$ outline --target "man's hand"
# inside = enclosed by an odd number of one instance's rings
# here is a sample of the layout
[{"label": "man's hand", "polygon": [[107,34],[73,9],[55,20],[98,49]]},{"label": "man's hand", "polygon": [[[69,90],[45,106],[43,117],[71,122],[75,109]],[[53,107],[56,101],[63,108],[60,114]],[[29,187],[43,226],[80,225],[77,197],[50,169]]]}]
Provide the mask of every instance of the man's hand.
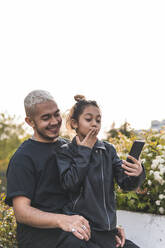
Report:
[{"label": "man's hand", "polygon": [[93,147],[97,140],[98,129],[94,127],[92,128],[91,128],[85,138],[81,141],[80,140],[78,136],[76,136],[76,141],[78,145],[86,146],[90,148],[94,148]]},{"label": "man's hand", "polygon": [[77,238],[86,240],[87,242],[90,239],[91,235],[90,227],[88,222],[84,217],[77,215],[70,215],[72,216],[66,215],[59,215],[59,228],[60,228],[65,231],[70,232],[72,232]]},{"label": "man's hand", "polygon": [[116,243],[117,241],[116,247],[123,247],[125,243],[125,233],[123,227],[119,226],[117,227],[118,231],[118,235],[116,235]]},{"label": "man's hand", "polygon": [[90,228],[88,221],[83,217],[78,215],[72,215],[72,216],[61,214],[51,213],[42,211],[31,206],[31,200],[26,197],[22,196],[18,196],[13,198],[13,206],[16,219],[19,223],[23,223],[30,226],[38,228],[60,228],[65,231],[70,232],[72,232],[77,238],[86,240],[87,241],[89,240],[91,235]]},{"label": "man's hand", "polygon": [[135,163],[130,163],[124,160],[123,161],[122,168],[125,169],[125,174],[127,174],[129,176],[139,176],[142,172],[143,171],[142,166],[140,160],[137,160],[133,157],[129,155],[128,154],[128,158],[132,160]]}]

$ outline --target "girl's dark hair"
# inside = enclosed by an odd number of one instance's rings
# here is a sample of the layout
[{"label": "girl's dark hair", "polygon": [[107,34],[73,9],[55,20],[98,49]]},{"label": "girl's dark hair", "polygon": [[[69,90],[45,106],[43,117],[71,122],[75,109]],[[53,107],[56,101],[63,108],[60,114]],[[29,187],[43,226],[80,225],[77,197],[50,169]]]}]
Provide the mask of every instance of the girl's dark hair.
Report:
[{"label": "girl's dark hair", "polygon": [[71,126],[71,121],[72,119],[77,121],[78,122],[79,117],[83,112],[86,107],[91,105],[96,107],[99,108],[99,107],[96,101],[90,100],[86,100],[84,96],[82,95],[78,95],[74,96],[74,98],[76,102],[72,108],[71,108],[67,117],[66,124],[68,129],[73,129],[72,124]]}]

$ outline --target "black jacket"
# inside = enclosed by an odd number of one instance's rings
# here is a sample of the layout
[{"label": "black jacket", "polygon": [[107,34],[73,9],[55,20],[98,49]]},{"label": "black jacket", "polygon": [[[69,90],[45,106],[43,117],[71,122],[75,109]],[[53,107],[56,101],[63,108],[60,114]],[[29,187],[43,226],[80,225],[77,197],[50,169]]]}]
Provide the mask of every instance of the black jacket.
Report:
[{"label": "black jacket", "polygon": [[133,177],[127,176],[121,166],[123,162],[119,158],[114,147],[107,142],[102,142],[98,140],[92,149],[84,146],[80,146],[76,144],[76,139],[74,138],[72,142],[73,143],[62,145],[60,151],[57,156],[60,175],[60,179],[63,189],[67,190],[70,195],[71,202],[65,207],[64,212],[72,214],[79,214],[85,217],[90,223],[95,230],[113,230],[116,226],[116,207],[115,203],[114,180],[115,179],[117,183],[122,189],[127,191],[136,189],[142,183],[145,178],[144,168],[141,175],[137,177]]}]

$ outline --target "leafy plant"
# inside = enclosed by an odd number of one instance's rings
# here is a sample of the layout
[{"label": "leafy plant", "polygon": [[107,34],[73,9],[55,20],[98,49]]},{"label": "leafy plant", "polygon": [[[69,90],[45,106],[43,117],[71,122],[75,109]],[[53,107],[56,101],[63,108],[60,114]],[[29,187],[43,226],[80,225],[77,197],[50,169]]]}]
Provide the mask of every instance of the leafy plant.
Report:
[{"label": "leafy plant", "polygon": [[16,235],[16,221],[14,215],[13,209],[10,207],[9,207],[4,203],[5,195],[6,194],[2,193],[0,195],[0,247],[5,248],[17,248]]},{"label": "leafy plant", "polygon": [[117,205],[118,209],[123,209],[133,211],[143,212],[157,214],[165,214],[165,153],[165,129],[159,132],[150,130],[151,131],[143,131],[139,134],[140,133],[135,133],[129,138],[123,134],[119,132],[114,138],[111,137],[107,140],[111,143],[115,145],[117,151],[121,159],[125,159],[131,147],[133,140],[138,139],[144,139],[146,143],[143,151],[141,157],[141,159],[145,168],[146,174],[146,179],[141,187],[135,192],[123,192],[116,184],[116,193]]}]

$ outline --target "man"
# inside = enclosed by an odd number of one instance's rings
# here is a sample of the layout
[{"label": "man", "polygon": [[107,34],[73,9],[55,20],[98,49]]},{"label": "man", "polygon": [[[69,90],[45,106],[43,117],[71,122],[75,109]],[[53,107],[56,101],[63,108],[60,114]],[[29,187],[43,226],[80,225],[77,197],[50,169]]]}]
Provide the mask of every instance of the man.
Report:
[{"label": "man", "polygon": [[[17,237],[19,248],[40,248],[44,247],[49,248],[59,248],[68,247],[66,248],[80,247],[84,248],[88,247],[93,248],[97,248],[97,244],[90,243],[90,227],[88,221],[84,217],[77,215],[68,216],[63,214],[62,210],[68,199],[67,193],[63,191],[60,186],[58,171],[56,164],[56,157],[55,155],[61,145],[67,142],[66,140],[59,138],[59,133],[62,121],[58,107],[52,96],[47,91],[37,90],[28,94],[24,101],[26,116],[25,120],[33,129],[34,133],[31,139],[26,140],[18,149],[11,159],[7,171],[7,191],[6,204],[13,206],[15,215],[17,222]],[[120,234],[123,238],[118,240],[118,247],[120,242],[124,243],[125,240],[123,230],[119,229]]]}]

